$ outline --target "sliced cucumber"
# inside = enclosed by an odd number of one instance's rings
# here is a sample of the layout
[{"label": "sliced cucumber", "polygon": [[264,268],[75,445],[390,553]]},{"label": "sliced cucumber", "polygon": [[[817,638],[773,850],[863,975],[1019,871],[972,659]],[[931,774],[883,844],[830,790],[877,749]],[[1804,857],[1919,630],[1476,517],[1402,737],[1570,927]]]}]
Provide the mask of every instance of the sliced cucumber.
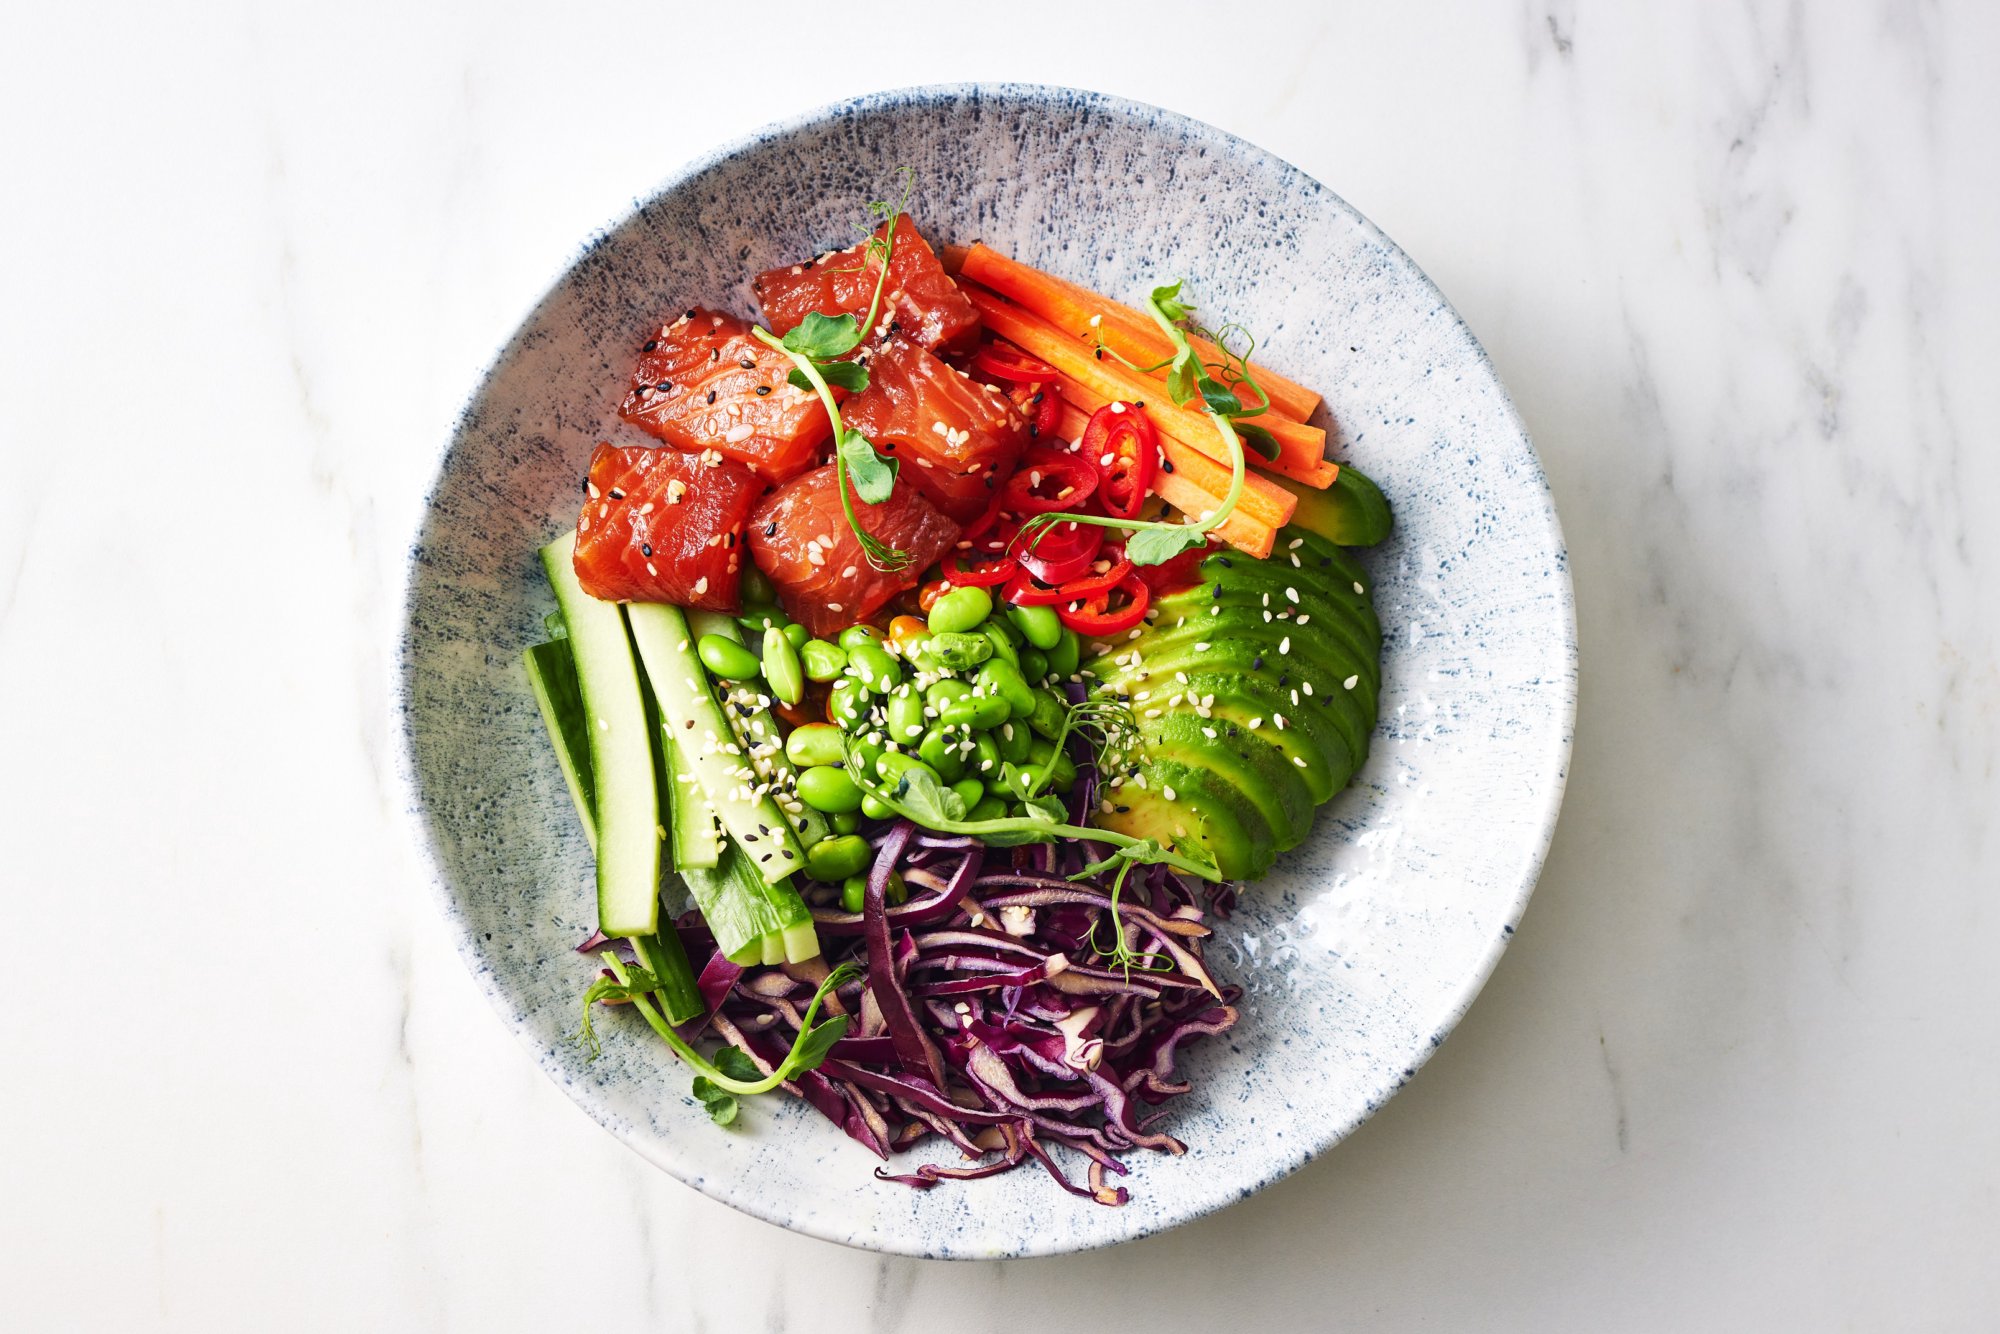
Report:
[{"label": "sliced cucumber", "polygon": [[589,729],[570,648],[564,637],[526,648],[523,658],[529,681],[586,837],[594,852],[596,841],[594,780],[589,751]]},{"label": "sliced cucumber", "polygon": [[711,868],[717,865],[722,841],[713,806],[681,755],[669,726],[663,720],[661,732],[665,762],[672,860],[676,869]]},{"label": "sliced cucumber", "polygon": [[[766,696],[755,682],[717,683],[725,693],[724,714],[760,779],[770,784],[802,846],[810,846],[826,837],[830,831],[823,815],[797,799],[797,771],[782,748],[786,732],[768,706],[756,702]],[[714,633],[750,648],[736,619],[719,613],[698,610],[687,613],[691,635],[698,643],[703,636]]]},{"label": "sliced cucumber", "polygon": [[588,734],[588,753],[593,777],[599,930],[613,936],[647,936],[658,930],[661,839],[659,796],[655,780],[654,752],[640,679],[625,618],[618,605],[593,598],[583,590],[573,570],[573,532],[542,548],[541,559],[562,611]]},{"label": "sliced cucumber", "polygon": [[775,884],[803,868],[803,854],[789,824],[770,795],[757,795],[758,778],[724,718],[696,652],[689,624],[680,608],[661,603],[633,603],[627,609],[633,639],[660,708],[663,726],[673,733],[676,751],[707,795],[724,829],[751,857],[763,879]]},{"label": "sliced cucumber", "polygon": [[746,852],[733,842],[726,843],[716,868],[691,868],[681,872],[722,953],[738,964],[800,962],[819,955],[820,949],[809,911],[790,885],[768,885]]}]

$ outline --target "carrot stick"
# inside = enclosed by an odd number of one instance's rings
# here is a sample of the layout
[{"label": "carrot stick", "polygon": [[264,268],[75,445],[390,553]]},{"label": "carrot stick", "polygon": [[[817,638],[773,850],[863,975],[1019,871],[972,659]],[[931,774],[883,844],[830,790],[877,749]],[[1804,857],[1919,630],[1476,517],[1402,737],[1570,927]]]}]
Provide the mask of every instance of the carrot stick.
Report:
[{"label": "carrot stick", "polygon": [[[960,285],[981,314],[988,328],[1104,398],[1140,401],[1158,429],[1218,460],[1225,448],[1207,416],[1167,401],[1158,383],[1114,362],[1099,359],[1094,353],[1044,320],[972,283]],[[1278,443],[1279,457],[1270,461],[1246,450],[1250,464],[1322,488],[1331,484],[1333,473],[1324,459],[1325,433],[1321,430],[1267,415],[1259,421]]]},{"label": "carrot stick", "polygon": [[[1147,314],[1000,255],[980,242],[963,249],[954,268],[948,257],[946,267],[1015,301],[1072,336],[1086,340],[1101,339],[1105,346],[1136,365],[1152,365],[1172,357],[1174,349]],[[1282,416],[1302,424],[1319,404],[1321,395],[1262,366],[1255,368],[1257,381],[1271,399],[1270,416]],[[1226,362],[1224,351],[1205,339],[1189,338],[1204,363]]]},{"label": "carrot stick", "polygon": [[[1152,490],[1170,505],[1193,517],[1218,508],[1222,499],[1220,495],[1212,495],[1179,472],[1155,474]],[[1275,545],[1276,530],[1255,520],[1238,507],[1212,531],[1247,554],[1260,558],[1269,556]]]},{"label": "carrot stick", "polygon": [[956,277],[961,271],[970,248],[962,245],[947,244],[938,248],[937,252],[941,265],[948,274]]},{"label": "carrot stick", "polygon": [[[1218,499],[1227,493],[1231,475],[1229,467],[1219,463],[1173,437],[1162,435],[1160,439],[1164,471],[1178,472]],[[1298,497],[1275,481],[1253,472],[1246,472],[1245,488],[1238,502],[1238,511],[1274,529],[1288,524],[1298,505]],[[1070,382],[1062,379],[1055,387],[1064,400],[1057,433],[1066,440],[1080,440],[1089,415],[1106,402]]]}]

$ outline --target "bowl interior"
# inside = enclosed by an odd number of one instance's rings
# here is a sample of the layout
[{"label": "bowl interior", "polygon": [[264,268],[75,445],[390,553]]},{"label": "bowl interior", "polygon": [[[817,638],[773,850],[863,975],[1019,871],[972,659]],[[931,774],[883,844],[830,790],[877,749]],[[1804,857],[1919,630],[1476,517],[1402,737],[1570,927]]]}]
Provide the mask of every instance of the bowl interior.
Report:
[{"label": "bowl interior", "polygon": [[[406,797],[470,967],[545,1069],[592,1117],[688,1184],[767,1220],[852,1245],[931,1256],[1021,1255],[1082,1249],[1165,1228],[1244,1196],[1339,1140],[1406,1081],[1469,1005],[1526,903],[1560,803],[1575,696],[1571,596],[1555,514],[1532,448],[1483,352],[1437,291],[1397,248],[1330,191],[1259,149],[1169,112],[1064,89],[983,86],[884,93],[775,127],[693,165],[587,249],[518,330],[470,401],[444,459],[411,560],[399,683]],[[755,270],[853,240],[867,201],[895,193],[900,167],[914,169],[914,215],[933,242],[981,238],[1026,261],[1132,300],[1157,281],[1183,276],[1196,303],[1256,330],[1268,364],[1324,392],[1336,458],[1351,458],[1381,484],[1397,510],[1396,536],[1365,555],[1385,632],[1381,727],[1359,781],[1320,812],[1314,836],[1247,892],[1213,947],[1216,967],[1246,990],[1240,1026],[1185,1061],[1197,1084],[1164,1124],[1191,1146],[1185,1158],[1133,1154],[1130,1205],[1114,1210],[1063,1195],[1035,1171],[922,1193],[875,1181],[872,1157],[795,1101],[762,1099],[730,1131],[715,1129],[688,1096],[689,1077],[642,1027],[612,1016],[595,1063],[567,1042],[590,970],[571,950],[593,927],[591,865],[518,660],[552,606],[535,549],[575,520],[583,464],[597,439],[641,441],[615,414],[637,346],[665,314],[698,302],[754,313],[746,284]]]}]

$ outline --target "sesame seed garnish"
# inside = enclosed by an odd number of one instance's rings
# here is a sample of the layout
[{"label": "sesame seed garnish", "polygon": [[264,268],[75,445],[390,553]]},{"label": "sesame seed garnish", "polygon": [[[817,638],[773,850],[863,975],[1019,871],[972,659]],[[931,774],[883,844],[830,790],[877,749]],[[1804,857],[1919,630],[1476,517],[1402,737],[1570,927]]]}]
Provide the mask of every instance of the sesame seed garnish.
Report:
[{"label": "sesame seed garnish", "polygon": [[1357,581],[1353,583],[1353,590],[1358,595],[1365,594],[1365,590],[1364,586],[1361,582]]},{"label": "sesame seed garnish", "polygon": [[1343,683],[1344,689],[1351,690],[1355,689],[1358,685],[1359,679],[1358,675],[1350,675]]},{"label": "sesame seed garnish", "polygon": [[1166,800],[1173,801],[1177,799],[1175,789],[1170,786],[1163,786],[1162,793]]},{"label": "sesame seed garnish", "polygon": [[707,577],[703,575],[696,583],[694,587],[694,593],[698,596],[703,595],[708,591],[709,581]]},{"label": "sesame seed garnish", "polygon": [[1250,730],[1256,730],[1260,728],[1264,719],[1260,716],[1249,719],[1246,727]]}]

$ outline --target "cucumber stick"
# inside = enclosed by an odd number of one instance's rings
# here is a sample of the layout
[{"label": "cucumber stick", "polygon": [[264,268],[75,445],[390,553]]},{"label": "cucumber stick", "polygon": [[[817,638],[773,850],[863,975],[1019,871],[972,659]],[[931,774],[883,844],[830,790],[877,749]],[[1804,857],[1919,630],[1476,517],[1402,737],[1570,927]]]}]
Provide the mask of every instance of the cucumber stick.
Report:
[{"label": "cucumber stick", "polygon": [[681,873],[724,955],[740,965],[802,962],[821,953],[810,913],[798,895],[787,885],[769,886],[742,849],[733,842],[726,844],[716,868],[691,868]]},{"label": "cucumber stick", "polygon": [[670,816],[669,825],[673,863],[676,869],[713,868],[718,864],[722,839],[713,806],[681,755],[670,728],[663,721],[661,732],[668,786],[666,803]]},{"label": "cucumber stick", "polygon": [[562,612],[588,734],[588,753],[595,795],[596,865],[599,929],[608,936],[645,936],[658,931],[662,833],[653,746],[641,682],[623,612],[617,604],[595,599],[583,591],[573,569],[573,532],[542,548],[540,556]]},{"label": "cucumber stick", "polygon": [[680,608],[661,603],[633,603],[627,609],[634,642],[660,708],[663,726],[673,733],[677,757],[686,764],[709,799],[725,831],[750,855],[763,879],[775,884],[803,868],[803,853],[789,825],[770,796],[756,794],[758,780],[735,739],[709,686],[706,672],[695,651],[688,622]]},{"label": "cucumber stick", "polygon": [[[784,795],[787,809],[795,806],[798,812],[789,819],[802,844],[808,847],[826,837],[830,831],[822,814],[796,800],[797,773],[783,748],[784,732],[769,707],[756,704],[757,692],[746,686],[738,688],[732,683],[722,686],[731,698],[725,714],[760,778],[770,783],[773,791]],[[719,613],[696,610],[688,613],[691,638],[697,641],[711,633],[735,640],[756,655],[762,646],[748,642],[735,619]]]},{"label": "cucumber stick", "polygon": [[528,677],[586,837],[594,852],[596,843],[594,778],[590,763],[588,725],[570,649],[565,640],[559,639],[526,648],[523,657]]}]

